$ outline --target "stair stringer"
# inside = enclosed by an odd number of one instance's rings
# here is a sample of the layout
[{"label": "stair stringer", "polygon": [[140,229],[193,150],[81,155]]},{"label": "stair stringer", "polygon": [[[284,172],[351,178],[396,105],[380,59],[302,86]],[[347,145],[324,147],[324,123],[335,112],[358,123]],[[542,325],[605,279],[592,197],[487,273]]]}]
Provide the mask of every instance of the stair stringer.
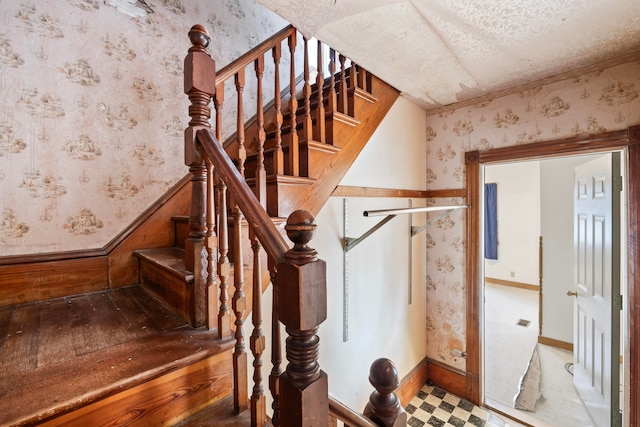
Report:
[{"label": "stair stringer", "polygon": [[334,123],[334,145],[341,149],[327,157],[325,161],[320,164],[313,164],[314,181],[307,186],[286,186],[278,190],[279,202],[278,216],[287,217],[293,210],[305,209],[315,216],[319,212],[376,130],[400,94],[396,89],[372,75],[372,94],[375,99],[374,103],[367,99],[360,99],[356,93],[355,98],[355,117],[360,123],[354,126],[342,123]]}]

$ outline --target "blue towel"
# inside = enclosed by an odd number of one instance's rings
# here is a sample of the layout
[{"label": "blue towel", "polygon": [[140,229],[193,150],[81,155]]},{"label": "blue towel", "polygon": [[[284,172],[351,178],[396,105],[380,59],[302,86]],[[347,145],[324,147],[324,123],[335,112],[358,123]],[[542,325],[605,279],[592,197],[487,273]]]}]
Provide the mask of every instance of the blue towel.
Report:
[{"label": "blue towel", "polygon": [[498,242],[497,219],[497,183],[490,183],[485,185],[485,219],[484,230],[485,234],[484,245],[484,255],[486,259],[498,260]]}]

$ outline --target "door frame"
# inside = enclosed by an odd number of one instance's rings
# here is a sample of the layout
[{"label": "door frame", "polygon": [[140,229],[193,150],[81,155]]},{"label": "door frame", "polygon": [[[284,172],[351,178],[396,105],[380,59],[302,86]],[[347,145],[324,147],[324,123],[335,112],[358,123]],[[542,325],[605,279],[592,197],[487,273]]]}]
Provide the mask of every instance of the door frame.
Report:
[{"label": "door frame", "polygon": [[[640,228],[640,126],[634,126],[624,130],[541,142],[465,153],[467,202],[466,253],[466,344],[467,349],[466,368],[466,383],[467,399],[478,405],[481,405],[482,345],[481,338],[482,294],[481,259],[482,253],[480,242],[482,229],[481,218],[481,173],[483,164],[525,160],[623,150],[626,155],[625,170],[626,174],[627,220],[627,287],[626,292],[627,334],[624,347],[629,349],[627,362],[629,375],[625,390],[628,397],[625,401],[636,402],[640,397],[640,340],[630,340],[629,337],[640,337],[640,261],[639,244],[636,236]],[[632,405],[626,405],[627,419],[629,427],[640,427],[640,409]]]}]

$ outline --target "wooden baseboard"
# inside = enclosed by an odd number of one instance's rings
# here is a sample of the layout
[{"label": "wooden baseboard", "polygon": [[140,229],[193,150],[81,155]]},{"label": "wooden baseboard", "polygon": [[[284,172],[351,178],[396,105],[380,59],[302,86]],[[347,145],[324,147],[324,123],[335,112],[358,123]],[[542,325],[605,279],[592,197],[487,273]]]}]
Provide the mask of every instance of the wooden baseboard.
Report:
[{"label": "wooden baseboard", "polygon": [[485,283],[489,283],[518,288],[530,290],[537,291],[539,290],[539,286],[526,283],[511,281],[501,279],[486,277],[484,279]]},{"label": "wooden baseboard", "polygon": [[566,350],[573,352],[573,344],[571,343],[555,339],[542,336],[538,336],[538,343]]},{"label": "wooden baseboard", "polygon": [[427,381],[428,377],[428,360],[426,357],[417,365],[402,379],[399,388],[395,391],[403,407],[406,407],[409,402],[413,399]]},{"label": "wooden baseboard", "polygon": [[0,266],[0,307],[5,306],[25,303],[106,289],[108,285],[108,260],[106,256],[90,256],[63,260],[48,261],[6,265]]},{"label": "wooden baseboard", "polygon": [[427,359],[427,363],[428,381],[448,392],[452,393],[459,397],[472,401],[473,397],[469,394],[472,392],[471,382],[473,381],[471,374],[446,365],[437,361],[431,359]]}]

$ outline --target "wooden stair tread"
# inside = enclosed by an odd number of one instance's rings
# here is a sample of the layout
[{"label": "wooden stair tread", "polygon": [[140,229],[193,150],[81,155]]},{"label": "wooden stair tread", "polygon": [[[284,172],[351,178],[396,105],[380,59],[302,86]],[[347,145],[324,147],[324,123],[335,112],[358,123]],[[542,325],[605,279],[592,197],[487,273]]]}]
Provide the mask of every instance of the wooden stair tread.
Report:
[{"label": "wooden stair tread", "polygon": [[[198,412],[187,419],[173,426],[174,427],[243,427],[251,425],[251,415],[248,409],[238,414],[234,414],[233,401],[233,396],[229,396],[219,401],[207,408]],[[272,423],[267,419],[267,427],[271,427]]]},{"label": "wooden stair tread", "polygon": [[170,272],[187,283],[193,281],[193,273],[185,269],[184,262],[184,249],[176,247],[166,247],[162,248],[141,249],[134,251],[135,255],[145,260]]},{"label": "wooden stair tread", "polygon": [[[7,333],[2,339],[0,390],[0,425],[27,425],[67,413],[91,403],[225,351],[232,349],[234,340],[217,340],[216,332],[193,328],[173,319],[174,315],[160,304],[151,309],[147,297],[141,289],[121,288],[87,295],[101,301],[119,301],[110,308],[88,306],[90,312],[96,309],[97,317],[88,319],[77,313],[74,304],[69,304],[70,297],[12,307],[3,307],[2,312],[11,311],[14,319],[24,312],[34,317],[18,325],[6,327]],[[29,364],[14,363],[16,359],[29,357],[36,354],[36,362]],[[104,347],[90,351],[95,342],[103,341]],[[44,353],[42,360],[37,362],[38,353]],[[57,358],[51,356],[56,351],[60,353]],[[11,345],[17,341],[22,341],[22,345]],[[173,320],[161,324],[168,317]],[[24,346],[27,341],[31,347]]]}]

